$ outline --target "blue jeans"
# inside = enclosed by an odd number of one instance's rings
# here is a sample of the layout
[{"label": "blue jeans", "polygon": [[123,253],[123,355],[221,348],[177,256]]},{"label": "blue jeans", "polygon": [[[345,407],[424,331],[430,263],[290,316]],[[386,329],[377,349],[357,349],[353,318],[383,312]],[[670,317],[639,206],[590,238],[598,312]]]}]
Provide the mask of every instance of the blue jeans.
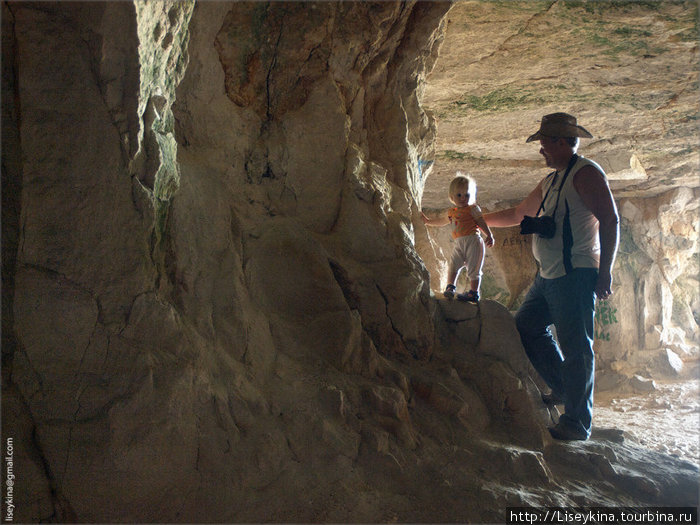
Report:
[{"label": "blue jeans", "polygon": [[[556,395],[565,400],[565,412],[559,421],[576,431],[591,436],[595,360],[593,350],[595,299],[595,287],[598,273],[596,269],[579,268],[562,277],[554,279],[544,279],[538,274],[522,305],[515,316],[516,325],[526,352],[533,366]],[[549,328],[553,324],[556,329],[557,341]]]}]

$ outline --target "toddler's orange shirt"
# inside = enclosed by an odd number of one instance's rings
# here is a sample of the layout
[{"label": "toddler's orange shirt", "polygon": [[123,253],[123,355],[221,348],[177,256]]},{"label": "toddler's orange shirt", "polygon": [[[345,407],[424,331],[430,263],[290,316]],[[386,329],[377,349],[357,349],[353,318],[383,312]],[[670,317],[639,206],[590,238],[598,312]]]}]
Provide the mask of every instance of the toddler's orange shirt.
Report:
[{"label": "toddler's orange shirt", "polygon": [[456,239],[460,237],[471,235],[478,232],[479,228],[474,218],[474,215],[479,216],[481,215],[479,207],[475,205],[470,206],[450,208],[448,211],[448,217],[452,226],[452,237]]}]

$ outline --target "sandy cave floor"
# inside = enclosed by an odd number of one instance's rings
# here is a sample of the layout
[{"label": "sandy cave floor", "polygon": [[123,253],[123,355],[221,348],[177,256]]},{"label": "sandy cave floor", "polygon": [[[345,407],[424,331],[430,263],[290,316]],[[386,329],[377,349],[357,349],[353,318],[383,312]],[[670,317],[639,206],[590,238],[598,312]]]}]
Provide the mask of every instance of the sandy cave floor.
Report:
[{"label": "sandy cave floor", "polygon": [[646,394],[617,394],[610,392],[596,393],[594,408],[594,427],[617,428],[624,431],[629,439],[646,448],[676,456],[700,466],[700,380],[695,379],[684,381],[656,381],[656,390]]}]

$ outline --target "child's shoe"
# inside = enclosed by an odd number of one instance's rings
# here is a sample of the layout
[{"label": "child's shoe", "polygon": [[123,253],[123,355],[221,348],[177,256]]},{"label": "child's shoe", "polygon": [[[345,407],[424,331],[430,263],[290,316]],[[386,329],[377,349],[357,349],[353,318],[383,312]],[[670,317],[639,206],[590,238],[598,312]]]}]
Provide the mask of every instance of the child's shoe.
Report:
[{"label": "child's shoe", "polygon": [[453,285],[448,285],[443,293],[444,296],[449,299],[453,299],[455,295],[456,287]]},{"label": "child's shoe", "polygon": [[471,302],[469,303],[477,304],[479,300],[479,294],[477,291],[471,290],[469,292],[460,294],[457,295],[457,299],[461,301]]}]

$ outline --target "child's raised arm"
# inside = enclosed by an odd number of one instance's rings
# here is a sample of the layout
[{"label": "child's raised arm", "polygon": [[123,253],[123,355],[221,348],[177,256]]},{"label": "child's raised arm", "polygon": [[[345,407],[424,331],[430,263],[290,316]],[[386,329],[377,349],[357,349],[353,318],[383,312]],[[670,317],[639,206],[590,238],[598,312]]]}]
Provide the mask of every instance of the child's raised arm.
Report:
[{"label": "child's raised arm", "polygon": [[438,212],[432,213],[433,217],[429,217],[421,210],[421,217],[424,223],[428,226],[435,226],[437,227],[444,226],[450,223],[448,215],[447,210],[439,210]]}]

